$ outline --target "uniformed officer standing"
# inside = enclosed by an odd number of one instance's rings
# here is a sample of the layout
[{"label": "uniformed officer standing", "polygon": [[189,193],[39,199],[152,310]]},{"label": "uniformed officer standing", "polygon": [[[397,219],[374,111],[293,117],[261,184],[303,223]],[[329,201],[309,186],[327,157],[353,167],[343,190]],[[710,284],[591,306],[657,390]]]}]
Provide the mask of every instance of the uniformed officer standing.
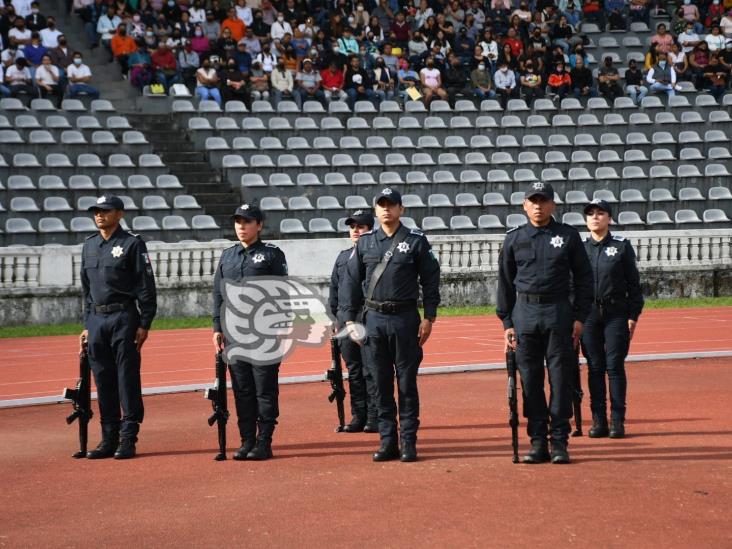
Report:
[{"label": "uniformed officer standing", "polygon": [[[338,344],[347,367],[352,419],[350,423],[344,426],[343,431],[348,432],[363,432],[373,433],[378,432],[377,410],[375,400],[375,388],[371,374],[365,372],[361,346],[356,343],[349,338],[340,338]],[[344,325],[343,315],[339,310],[338,291],[345,274],[347,262],[353,251],[353,246],[340,252],[336,259],[332,273],[328,301],[331,312],[337,320],[334,331],[339,331]],[[345,223],[349,228],[349,235],[351,242],[355,245],[361,235],[373,229],[374,217],[370,211],[357,210],[351,216],[346,219]]]},{"label": "uniformed officer standing", "polygon": [[[363,305],[366,330],[364,353],[367,371],[371,372],[375,381],[381,446],[373,456],[373,461],[384,461],[399,458],[404,462],[417,461],[416,441],[419,419],[419,399],[417,385],[417,372],[423,356],[422,346],[430,335],[439,302],[439,264],[431,251],[429,243],[421,231],[407,229],[399,220],[404,211],[400,193],[394,189],[385,188],[375,197],[376,215],[382,225],[379,229],[361,235],[347,264],[346,274],[339,293],[340,306],[352,336],[357,337],[354,322]],[[397,431],[397,405],[394,399],[394,373],[397,379],[399,424],[401,445],[399,449]],[[425,319],[421,320],[416,306],[421,284]]]},{"label": "uniformed officer standing", "polygon": [[[237,361],[229,365],[242,445],[233,456],[235,460],[265,460],[273,457],[271,446],[273,434],[279,413],[278,398],[279,391],[278,382],[279,362],[271,364],[255,364]],[[213,289],[213,341],[217,352],[224,349],[225,342],[220,319],[221,308],[224,301],[222,293],[222,281],[240,282],[244,277],[267,276],[286,276],[288,271],[284,253],[275,245],[262,242],[260,236],[264,219],[262,212],[256,204],[243,204],[237,208],[232,218],[239,243],[224,250],[215,273]]]},{"label": "uniformed officer standing", "polygon": [[[584,328],[581,339],[583,353],[588,360],[588,382],[590,393],[590,403],[593,416],[593,425],[589,432],[590,437],[623,438],[625,434],[624,425],[626,406],[627,381],[624,363],[644,303],[634,249],[629,241],[623,237],[611,234],[609,230],[612,214],[611,206],[605,200],[594,200],[584,208],[590,237],[585,240],[585,248],[591,262],[594,278],[594,303]],[[608,430],[606,400],[606,372],[609,383],[611,422]]]},{"label": "uniformed officer standing", "polygon": [[[497,314],[504,326],[506,345],[516,350],[517,365],[521,376],[525,418],[532,448],[523,460],[526,464],[550,461],[554,463],[569,463],[567,447],[572,413],[571,388],[571,373],[573,354],[591,307],[592,297],[592,271],[578,232],[570,226],[555,222],[552,217],[555,207],[553,188],[548,183],[534,182],[526,190],[523,207],[529,219],[529,224],[508,231],[500,256],[497,298]],[[548,408],[544,391],[544,362],[545,358],[549,375],[550,397]],[[574,283],[574,304],[570,303],[570,278]],[[547,435],[551,440],[551,456],[548,449]]]},{"label": "uniformed officer standing", "polygon": [[96,383],[102,431],[102,439],[97,448],[86,453],[89,459],[109,458],[124,459],[135,457],[137,437],[144,414],[140,376],[141,360],[140,353],[156,312],[156,290],[152,268],[144,241],[138,236],[123,230],[119,224],[124,212],[124,203],[117,196],[102,196],[90,207],[100,234],[87,237],[82,250],[81,278],[84,307],[84,329],[80,338],[87,338],[90,364]]}]

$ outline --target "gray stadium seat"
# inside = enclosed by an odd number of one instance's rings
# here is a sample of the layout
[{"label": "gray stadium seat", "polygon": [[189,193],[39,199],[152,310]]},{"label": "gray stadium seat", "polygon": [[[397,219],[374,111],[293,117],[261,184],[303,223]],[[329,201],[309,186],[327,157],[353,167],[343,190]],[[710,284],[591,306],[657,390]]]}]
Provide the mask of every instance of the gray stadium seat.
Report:
[{"label": "gray stadium seat", "polygon": [[263,211],[282,211],[287,210],[281,199],[278,197],[267,196],[260,199],[260,209]]},{"label": "gray stadium seat", "polygon": [[66,190],[66,186],[64,185],[63,181],[59,176],[55,175],[44,175],[39,178],[38,183],[38,188],[41,190]]},{"label": "gray stadium seat", "polygon": [[621,191],[620,198],[620,203],[644,203],[647,201],[639,189],[625,189]]},{"label": "gray stadium seat", "polygon": [[731,222],[729,218],[723,210],[719,209],[708,209],[703,212],[702,218],[704,223],[726,223]]},{"label": "gray stadium seat", "polygon": [[88,153],[84,153],[79,155],[76,160],[78,168],[103,168],[104,165],[99,157],[95,154]]},{"label": "gray stadium seat", "polygon": [[36,232],[28,219],[22,218],[8,218],[5,223],[5,232],[9,234],[32,234]]},{"label": "gray stadium seat", "polygon": [[288,201],[288,209],[292,211],[302,211],[313,210],[314,208],[311,203],[309,198],[304,196],[297,196],[295,197],[290,197]]},{"label": "gray stadium seat", "polygon": [[20,191],[35,190],[35,186],[29,176],[23,175],[13,175],[8,178],[7,182],[8,190],[13,191]]},{"label": "gray stadium seat", "polygon": [[473,230],[477,228],[470,218],[466,215],[455,215],[450,218],[449,225],[450,230]]},{"label": "gray stadium seat", "polygon": [[598,189],[593,192],[593,201],[598,199],[603,200],[609,203],[617,203],[618,201],[614,194],[611,190],[607,189]]},{"label": "gray stadium seat", "polygon": [[678,201],[704,201],[705,197],[701,193],[699,189],[694,187],[685,187],[678,190]]},{"label": "gray stadium seat", "polygon": [[566,179],[562,172],[556,168],[546,168],[542,170],[541,176],[541,180],[548,183],[565,181]]},{"label": "gray stadium seat", "polygon": [[159,231],[160,228],[156,221],[153,217],[147,216],[135,216],[132,220],[132,230],[136,232],[153,231]]},{"label": "gray stadium seat", "polygon": [[650,202],[662,202],[675,201],[674,197],[668,189],[660,188],[655,188],[650,190],[649,197]]},{"label": "gray stadium seat", "polygon": [[10,201],[10,211],[15,212],[24,213],[37,212],[41,211],[33,198],[29,197],[13,197]]},{"label": "gray stadium seat", "polygon": [[272,173],[269,177],[269,186],[286,187],[290,187],[295,186],[290,174],[284,173]]},{"label": "gray stadium seat", "polygon": [[345,197],[344,201],[344,205],[345,209],[350,211],[360,209],[368,210],[370,207],[368,203],[364,197],[359,195],[350,195]]},{"label": "gray stadium seat", "polygon": [[41,166],[37,159],[36,159],[35,155],[28,153],[18,153],[13,156],[13,166],[17,167],[26,168],[40,168]]},{"label": "gray stadium seat", "polygon": [[97,196],[82,196],[77,199],[77,203],[76,208],[77,211],[87,211],[90,207],[95,205],[97,200]]},{"label": "gray stadium seat", "polygon": [[584,217],[581,213],[577,212],[565,212],[562,217],[562,223],[577,227],[585,227],[586,223]]},{"label": "gray stadium seat", "polygon": [[480,206],[481,204],[473,193],[458,193],[455,198],[455,207],[469,207]]},{"label": "gray stadium seat", "polygon": [[157,176],[156,181],[156,187],[159,189],[182,189],[183,187],[179,180],[177,176],[170,174],[162,174]]},{"label": "gray stadium seat", "polygon": [[527,217],[523,214],[515,213],[511,213],[506,218],[506,227],[511,228],[519,227],[520,226],[525,225],[528,221]]},{"label": "gray stadium seat", "polygon": [[282,235],[301,234],[305,234],[308,232],[303,225],[301,220],[297,219],[287,218],[280,221],[280,232]]},{"label": "gray stadium seat", "polygon": [[369,172],[355,172],[352,176],[351,181],[353,185],[376,185],[376,181],[374,180],[373,175]]},{"label": "gray stadium seat", "polygon": [[718,186],[712,187],[708,190],[708,196],[709,200],[732,200],[732,191],[727,187]]},{"label": "gray stadium seat", "polygon": [[422,221],[421,229],[426,232],[440,230],[445,230],[449,229],[442,218],[437,216],[425,216]]},{"label": "gray stadium seat", "polygon": [[162,218],[162,230],[178,231],[189,230],[190,228],[188,224],[185,219],[181,216],[177,215],[168,215]]},{"label": "gray stadium seat", "polygon": [[669,224],[673,223],[667,212],[663,211],[656,210],[648,211],[646,218],[646,222],[648,225]]},{"label": "gray stadium seat", "polygon": [[73,208],[69,204],[65,197],[54,196],[44,198],[43,205],[43,210],[49,212],[54,212],[73,211]]},{"label": "gray stadium seat", "polygon": [[332,225],[330,221],[326,218],[314,218],[308,221],[308,233],[335,233],[336,229]]},{"label": "gray stadium seat", "polygon": [[705,166],[705,171],[704,175],[707,177],[730,177],[731,174],[723,164],[718,164],[709,164]]},{"label": "gray stadium seat", "polygon": [[202,214],[193,216],[191,221],[191,225],[194,230],[202,230],[219,229],[219,226],[216,224],[214,219],[209,215]]},{"label": "gray stadium seat", "polygon": [[45,163],[46,167],[55,169],[66,168],[72,168],[73,165],[69,159],[65,154],[57,153],[51,153],[46,156]]},{"label": "gray stadium seat", "polygon": [[622,226],[625,225],[645,225],[645,223],[637,212],[627,211],[622,211],[617,216],[617,223]]},{"label": "gray stadium seat", "polygon": [[104,174],[99,177],[98,182],[98,188],[101,190],[118,190],[125,189],[125,186],[119,176],[112,174]]},{"label": "gray stadium seat", "polygon": [[665,162],[672,162],[676,159],[672,152],[668,149],[662,148],[653,149],[651,153],[651,161],[656,163]]},{"label": "gray stadium seat", "polygon": [[676,211],[674,215],[674,221],[677,225],[686,224],[702,223],[702,219],[700,219],[698,215],[694,210],[688,209],[682,209]]},{"label": "gray stadium seat", "polygon": [[170,208],[164,197],[157,195],[149,195],[143,197],[142,204],[142,208],[147,211],[154,210],[169,210]]},{"label": "gray stadium seat", "polygon": [[34,130],[29,133],[28,141],[30,144],[39,145],[51,145],[56,144],[56,140],[50,132],[46,130]]},{"label": "gray stadium seat", "polygon": [[96,116],[79,116],[76,120],[76,127],[80,130],[101,130],[102,126]]},{"label": "gray stadium seat", "polygon": [[70,228],[71,232],[76,233],[82,233],[95,232],[98,230],[93,220],[89,217],[73,217],[70,222]]},{"label": "gray stadium seat", "polygon": [[580,204],[585,205],[590,202],[585,192],[580,190],[571,190],[566,193],[564,200],[566,204]]},{"label": "gray stadium seat", "polygon": [[500,229],[504,228],[504,227],[497,215],[491,214],[484,214],[479,216],[477,223],[479,229]]},{"label": "gray stadium seat", "polygon": [[428,197],[428,206],[433,208],[440,207],[454,207],[447,195],[440,193],[430,194]]}]

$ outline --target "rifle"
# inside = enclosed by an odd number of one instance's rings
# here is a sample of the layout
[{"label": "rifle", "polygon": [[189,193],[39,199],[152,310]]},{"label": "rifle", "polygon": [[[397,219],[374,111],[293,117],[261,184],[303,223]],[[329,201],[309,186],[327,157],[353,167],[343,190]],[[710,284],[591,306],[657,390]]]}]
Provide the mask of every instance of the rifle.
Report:
[{"label": "rifle", "polygon": [[217,461],[226,460],[226,425],[230,414],[227,405],[227,383],[226,379],[227,365],[224,361],[223,356],[223,351],[219,350],[216,354],[215,364],[216,374],[216,379],[213,387],[205,390],[204,397],[212,402],[213,413],[208,419],[209,427],[217,422],[218,432],[219,453],[213,458]]},{"label": "rifle", "polygon": [[91,408],[91,373],[88,356],[88,341],[83,337],[81,341],[82,347],[79,357],[79,378],[74,389],[64,388],[63,393],[63,398],[71,400],[74,412],[65,419],[69,425],[78,419],[79,425],[79,442],[80,450],[72,455],[73,458],[81,458],[86,457],[88,437],[88,424],[93,416],[93,412]]},{"label": "rifle", "polygon": [[[512,433],[512,445],[513,455],[512,459],[513,463],[519,463],[518,452],[518,424],[519,426],[517,395],[517,367],[515,351],[509,347],[506,352],[506,364],[508,376],[508,383],[507,392],[509,407],[509,423]],[[509,341],[513,342],[513,337],[509,336]]]},{"label": "rifle", "polygon": [[583,436],[582,425],[582,418],[581,405],[584,394],[582,389],[580,372],[579,353],[579,347],[578,345],[574,355],[572,379],[572,400],[575,422],[575,430],[571,436],[576,437]]},{"label": "rifle", "polygon": [[328,398],[331,403],[335,400],[336,402],[339,425],[335,428],[335,432],[343,432],[345,421],[344,401],[346,393],[344,387],[342,370],[340,349],[337,341],[335,337],[331,337],[330,341],[331,349],[331,368],[326,371],[326,380],[331,383],[332,391]]}]

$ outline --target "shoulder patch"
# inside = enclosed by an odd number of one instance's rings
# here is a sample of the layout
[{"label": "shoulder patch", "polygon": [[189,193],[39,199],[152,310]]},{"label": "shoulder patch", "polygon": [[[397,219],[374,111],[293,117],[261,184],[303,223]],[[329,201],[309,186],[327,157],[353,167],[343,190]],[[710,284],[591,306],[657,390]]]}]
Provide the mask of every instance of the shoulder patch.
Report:
[{"label": "shoulder patch", "polygon": [[369,235],[374,234],[375,229],[371,229],[371,230],[365,232],[360,235],[361,236]]},{"label": "shoulder patch", "polygon": [[614,235],[613,234],[612,239],[616,241],[621,242],[625,241],[627,239],[623,236],[619,235]]},{"label": "shoulder patch", "polygon": [[275,249],[279,249],[277,245],[267,242],[266,244],[265,242],[265,247],[273,248]]},{"label": "shoulder patch", "polygon": [[136,238],[140,239],[142,237],[138,234],[132,233],[131,231],[127,231],[128,234]]},{"label": "shoulder patch", "polygon": [[410,232],[410,234],[414,234],[420,236],[424,236],[424,232],[418,229],[411,229]]}]

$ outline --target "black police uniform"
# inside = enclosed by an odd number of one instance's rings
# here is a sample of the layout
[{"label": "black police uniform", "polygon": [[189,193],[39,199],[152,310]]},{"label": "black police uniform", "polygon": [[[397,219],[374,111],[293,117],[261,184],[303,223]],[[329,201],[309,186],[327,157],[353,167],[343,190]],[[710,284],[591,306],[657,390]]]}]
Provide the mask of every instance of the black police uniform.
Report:
[{"label": "black police uniform", "polygon": [[[590,393],[590,403],[597,436],[607,435],[606,374],[609,382],[612,434],[622,437],[626,408],[627,379],[624,364],[630,342],[628,320],[637,320],[642,311],[644,303],[634,249],[629,241],[623,237],[609,233],[600,242],[589,237],[583,242],[591,264],[594,277],[594,302],[581,337],[582,349],[588,363],[588,382]],[[585,215],[592,207],[598,207],[612,214],[610,207],[605,201],[590,203],[585,210]]]},{"label": "black police uniform", "polygon": [[[375,387],[371,372],[364,368],[362,348],[350,338],[346,337],[338,339],[339,348],[347,367],[352,419],[351,424],[347,425],[345,431],[356,432],[366,429],[369,433],[377,430],[377,411],[375,399]],[[336,259],[331,277],[328,303],[332,314],[337,320],[337,329],[340,330],[345,324],[344,316],[339,309],[338,290],[346,275],[347,263],[353,251],[353,247],[340,252]],[[369,217],[362,225],[373,226],[373,215],[357,211],[346,222],[353,221],[360,216]]]},{"label": "black police uniform", "polygon": [[[497,314],[506,329],[514,327],[517,339],[516,358],[522,381],[523,413],[527,420],[527,432],[532,441],[532,447],[546,456],[546,439],[549,434],[548,417],[551,417],[551,434],[552,448],[566,452],[572,414],[571,387],[571,371],[574,354],[572,343],[573,321],[585,322],[590,310],[592,298],[592,271],[579,234],[572,226],[558,223],[552,219],[546,226],[536,227],[529,223],[508,231],[499,259],[499,272],[497,298]],[[553,200],[554,192],[550,185],[539,183],[535,189],[533,185],[525,195],[540,194]],[[544,391],[544,362],[545,358],[549,375],[550,399],[548,408]],[[570,303],[570,274],[574,281],[574,303]]]},{"label": "black police uniform", "polygon": [[[144,241],[140,237],[118,227],[107,241],[99,233],[85,239],[82,250],[81,278],[84,307],[83,325],[88,332],[89,358],[97,389],[103,440],[113,446],[119,438],[135,443],[144,414],[140,376],[141,358],[134,340],[138,328],[150,329],[156,310],[156,290],[152,268]],[[91,209],[123,209],[123,203],[118,197],[101,197]]]},{"label": "black police uniform", "polygon": [[[269,449],[279,414],[278,397],[279,392],[278,377],[280,362],[266,365],[237,361],[229,364],[238,420],[238,425],[242,442],[242,459],[255,445],[255,441]],[[284,253],[277,246],[258,240],[245,248],[240,242],[223,251],[214,276],[213,293],[213,332],[222,332],[221,320],[220,316],[223,303],[222,284],[224,280],[239,282],[245,277],[268,276],[287,276],[287,265]],[[238,209],[233,217],[239,216],[262,220],[262,214],[256,205],[244,205]]]},{"label": "black police uniform", "polygon": [[[439,265],[424,234],[418,230],[410,230],[400,224],[396,233],[390,237],[380,228],[361,235],[347,264],[346,275],[338,295],[344,320],[354,321],[363,305],[367,336],[363,347],[367,371],[371,371],[376,385],[376,398],[382,447],[389,458],[395,457],[397,442],[397,405],[394,399],[394,374],[396,373],[399,404],[399,424],[403,460],[405,444],[415,445],[419,423],[419,399],[417,385],[417,374],[423,355],[418,336],[420,320],[417,304],[421,284],[425,319],[435,320],[440,299],[439,290],[440,271]],[[394,251],[370,300],[364,300],[372,274],[390,248],[396,236],[405,233],[406,237]],[[376,197],[376,201],[383,198],[401,204],[401,195],[395,190],[386,188]]]}]

